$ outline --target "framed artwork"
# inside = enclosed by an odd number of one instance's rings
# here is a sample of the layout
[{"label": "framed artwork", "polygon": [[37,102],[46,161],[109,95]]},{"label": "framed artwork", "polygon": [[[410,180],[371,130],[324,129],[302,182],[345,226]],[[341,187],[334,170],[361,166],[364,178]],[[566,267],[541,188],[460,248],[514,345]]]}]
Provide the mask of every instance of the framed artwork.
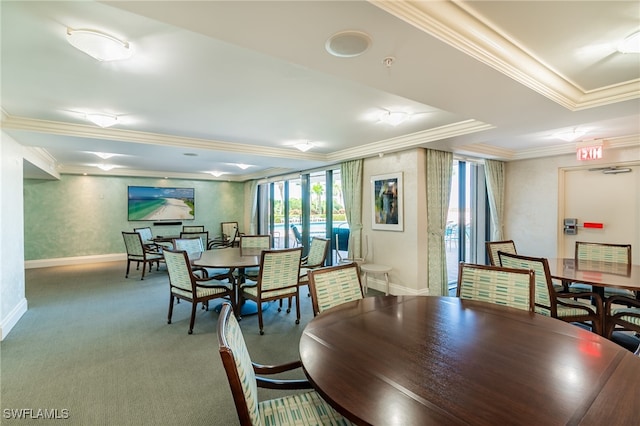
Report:
[{"label": "framed artwork", "polygon": [[371,176],[372,224],[372,229],[395,231],[403,231],[403,196],[402,173],[392,173],[390,174]]}]

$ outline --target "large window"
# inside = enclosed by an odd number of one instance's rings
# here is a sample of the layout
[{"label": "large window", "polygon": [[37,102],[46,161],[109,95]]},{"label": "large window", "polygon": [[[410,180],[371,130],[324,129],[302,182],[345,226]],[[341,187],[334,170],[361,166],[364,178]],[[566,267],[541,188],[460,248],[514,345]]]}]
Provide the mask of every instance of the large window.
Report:
[{"label": "large window", "polygon": [[[348,230],[343,204],[340,176],[340,169],[333,169],[306,173],[295,177],[291,176],[273,180],[259,185],[259,233],[270,233],[273,237],[274,247],[279,248],[304,246],[303,254],[308,250],[310,239],[315,236],[331,239],[333,256],[329,258],[329,263],[334,263],[336,235],[341,234],[340,242],[348,240]],[[340,250],[347,250],[345,241],[345,247],[340,246]]]},{"label": "large window", "polygon": [[484,245],[488,235],[487,212],[488,206],[484,170],[484,166],[473,162],[454,160],[453,164],[451,194],[445,233],[445,247],[447,259],[449,294],[454,296],[457,283],[459,261],[484,264],[486,255]]}]

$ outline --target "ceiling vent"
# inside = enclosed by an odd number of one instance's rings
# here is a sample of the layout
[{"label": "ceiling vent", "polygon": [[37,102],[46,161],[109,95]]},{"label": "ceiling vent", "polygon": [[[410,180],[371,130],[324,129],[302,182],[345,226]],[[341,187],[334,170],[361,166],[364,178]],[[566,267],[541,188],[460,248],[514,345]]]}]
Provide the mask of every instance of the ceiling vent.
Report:
[{"label": "ceiling vent", "polygon": [[350,30],[339,32],[333,35],[326,41],[325,48],[331,54],[337,57],[355,57],[361,55],[367,51],[371,45],[372,41],[370,36],[363,32]]}]

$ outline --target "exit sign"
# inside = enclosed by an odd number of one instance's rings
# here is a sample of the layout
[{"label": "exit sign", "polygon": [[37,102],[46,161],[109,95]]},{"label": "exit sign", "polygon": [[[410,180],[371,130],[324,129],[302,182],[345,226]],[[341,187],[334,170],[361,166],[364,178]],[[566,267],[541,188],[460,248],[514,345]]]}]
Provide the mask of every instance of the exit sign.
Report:
[{"label": "exit sign", "polygon": [[586,146],[577,148],[577,160],[580,161],[596,160],[602,158],[602,146]]}]

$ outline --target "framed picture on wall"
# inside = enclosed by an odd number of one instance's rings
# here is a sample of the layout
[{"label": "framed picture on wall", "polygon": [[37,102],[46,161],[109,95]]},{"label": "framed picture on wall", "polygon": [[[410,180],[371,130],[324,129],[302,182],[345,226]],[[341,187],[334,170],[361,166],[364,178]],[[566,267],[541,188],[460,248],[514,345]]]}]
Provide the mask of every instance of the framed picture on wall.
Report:
[{"label": "framed picture on wall", "polygon": [[403,197],[402,172],[382,175],[372,176],[371,181],[372,219],[372,229],[395,231],[403,231]]}]

